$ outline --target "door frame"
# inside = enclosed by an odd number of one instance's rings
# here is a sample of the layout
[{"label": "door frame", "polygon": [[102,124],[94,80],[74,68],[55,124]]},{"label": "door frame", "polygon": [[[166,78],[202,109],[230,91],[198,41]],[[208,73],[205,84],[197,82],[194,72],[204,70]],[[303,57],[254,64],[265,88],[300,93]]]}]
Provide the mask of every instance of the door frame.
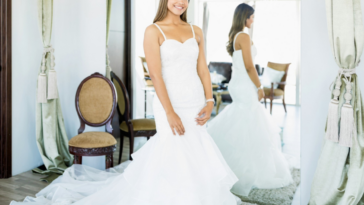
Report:
[{"label": "door frame", "polygon": [[125,32],[126,30],[125,37],[124,56],[126,68],[126,86],[129,96],[131,113],[130,114],[131,119],[133,118],[133,114],[132,109],[133,111],[133,100],[132,79],[132,57],[131,53],[132,41],[131,31],[132,33],[132,1],[130,0],[125,0]]},{"label": "door frame", "polygon": [[12,0],[0,0],[0,178],[8,178],[12,176],[12,72],[12,17]]}]

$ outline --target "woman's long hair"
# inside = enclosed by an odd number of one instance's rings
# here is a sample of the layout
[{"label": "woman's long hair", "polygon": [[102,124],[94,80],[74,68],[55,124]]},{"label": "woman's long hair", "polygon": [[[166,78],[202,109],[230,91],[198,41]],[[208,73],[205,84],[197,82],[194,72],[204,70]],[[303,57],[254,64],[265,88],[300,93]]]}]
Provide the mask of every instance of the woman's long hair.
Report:
[{"label": "woman's long hair", "polygon": [[[155,17],[153,21],[153,23],[155,23],[162,20],[167,16],[168,10],[168,0],[160,0],[158,10]],[[187,22],[187,8],[186,10],[180,17],[182,21]],[[189,3],[190,0],[188,0]]]},{"label": "woman's long hair", "polygon": [[241,31],[245,28],[247,19],[249,19],[252,14],[254,14],[254,9],[249,5],[245,3],[241,3],[243,4],[238,5],[236,9],[235,9],[232,26],[229,33],[229,40],[227,44],[227,51],[232,57],[234,50],[234,38],[237,33]]}]

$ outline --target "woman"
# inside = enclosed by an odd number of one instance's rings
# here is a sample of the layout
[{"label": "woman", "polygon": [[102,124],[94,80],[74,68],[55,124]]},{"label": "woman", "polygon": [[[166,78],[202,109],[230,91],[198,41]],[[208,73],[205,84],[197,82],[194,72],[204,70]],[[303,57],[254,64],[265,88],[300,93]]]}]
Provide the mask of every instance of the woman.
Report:
[{"label": "woman", "polygon": [[60,204],[105,205],[235,205],[240,204],[240,200],[229,191],[237,179],[224,160],[214,142],[207,132],[205,124],[210,117],[213,106],[211,82],[203,51],[204,43],[201,29],[186,22],[187,0],[161,0],[154,24],[148,27],[145,32],[144,49],[149,70],[157,95],[154,99],[153,105],[157,130],[157,134],[153,137],[138,151],[132,155],[133,160],[121,175],[115,172],[124,169],[120,166],[108,172],[99,171],[85,166],[75,165],[67,170],[63,176],[40,192],[35,200],[30,198],[25,201],[38,201],[33,204],[48,204],[56,202]]},{"label": "woman", "polygon": [[276,126],[271,117],[265,110],[259,102],[265,95],[252,59],[256,56],[256,47],[251,43],[250,36],[246,33],[242,33],[245,27],[250,28],[254,20],[254,8],[244,3],[236,8],[233,19],[233,23],[229,35],[229,41],[226,49],[233,59],[233,66],[232,77],[228,89],[233,100],[232,104],[228,105],[223,111],[208,124],[208,131],[221,151],[226,161],[238,178],[239,180],[233,187],[232,192],[239,195],[247,196],[253,187],[264,189],[282,187],[288,185],[292,182],[289,165],[280,150],[280,129]]}]

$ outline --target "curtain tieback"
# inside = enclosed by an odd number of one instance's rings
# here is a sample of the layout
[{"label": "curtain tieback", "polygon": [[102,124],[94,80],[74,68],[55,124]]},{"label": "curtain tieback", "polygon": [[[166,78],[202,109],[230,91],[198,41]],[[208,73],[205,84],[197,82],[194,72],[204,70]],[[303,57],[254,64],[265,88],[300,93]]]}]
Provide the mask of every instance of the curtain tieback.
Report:
[{"label": "curtain tieback", "polygon": [[[54,48],[50,45],[46,47],[44,47],[42,58],[41,71],[38,77],[38,93],[37,100],[38,98],[38,103],[47,103],[47,99],[54,99],[58,98],[57,79],[57,77],[55,69],[54,70],[55,66]],[[48,88],[47,90],[47,75],[46,71],[47,63],[47,53],[50,58],[50,66],[48,72]]]},{"label": "curtain tieback", "polygon": [[[333,97],[330,103],[329,107],[329,111],[327,125],[326,135],[326,139],[330,140],[334,142],[339,142],[340,145],[348,147],[352,147],[352,140],[353,136],[354,128],[354,115],[353,108],[351,104],[352,95],[351,92],[352,89],[351,80],[353,74],[356,74],[356,69],[347,69],[339,68],[338,75],[335,82],[335,88],[333,92]],[[345,82],[345,86],[346,90],[344,96],[345,102],[341,108],[339,106],[339,97],[341,93],[341,88],[342,82],[341,78]],[[341,112],[340,133],[338,128],[339,124],[339,112]],[[344,78],[340,77],[344,76]]]},{"label": "curtain tieback", "polygon": [[350,69],[346,69],[340,68],[338,72],[339,72],[339,77],[342,75],[346,76],[344,77],[349,77],[350,77],[350,79],[352,74],[356,74],[356,68]]}]

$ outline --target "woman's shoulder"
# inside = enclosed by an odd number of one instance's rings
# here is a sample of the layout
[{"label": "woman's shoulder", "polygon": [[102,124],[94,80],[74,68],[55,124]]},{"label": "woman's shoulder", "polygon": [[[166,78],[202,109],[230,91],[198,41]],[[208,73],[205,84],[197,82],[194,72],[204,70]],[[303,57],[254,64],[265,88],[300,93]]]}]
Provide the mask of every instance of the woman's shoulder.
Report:
[{"label": "woman's shoulder", "polygon": [[202,29],[198,26],[197,25],[189,24],[192,25],[195,32],[199,32],[202,33]]},{"label": "woman's shoulder", "polygon": [[156,34],[158,34],[158,30],[159,31],[156,25],[154,24],[150,24],[152,25],[147,26],[145,30],[145,34],[151,35]]},{"label": "woman's shoulder", "polygon": [[237,33],[236,40],[238,42],[244,42],[242,43],[246,42],[250,42],[248,43],[252,42],[250,40],[250,35],[248,33],[242,32],[241,33]]}]

